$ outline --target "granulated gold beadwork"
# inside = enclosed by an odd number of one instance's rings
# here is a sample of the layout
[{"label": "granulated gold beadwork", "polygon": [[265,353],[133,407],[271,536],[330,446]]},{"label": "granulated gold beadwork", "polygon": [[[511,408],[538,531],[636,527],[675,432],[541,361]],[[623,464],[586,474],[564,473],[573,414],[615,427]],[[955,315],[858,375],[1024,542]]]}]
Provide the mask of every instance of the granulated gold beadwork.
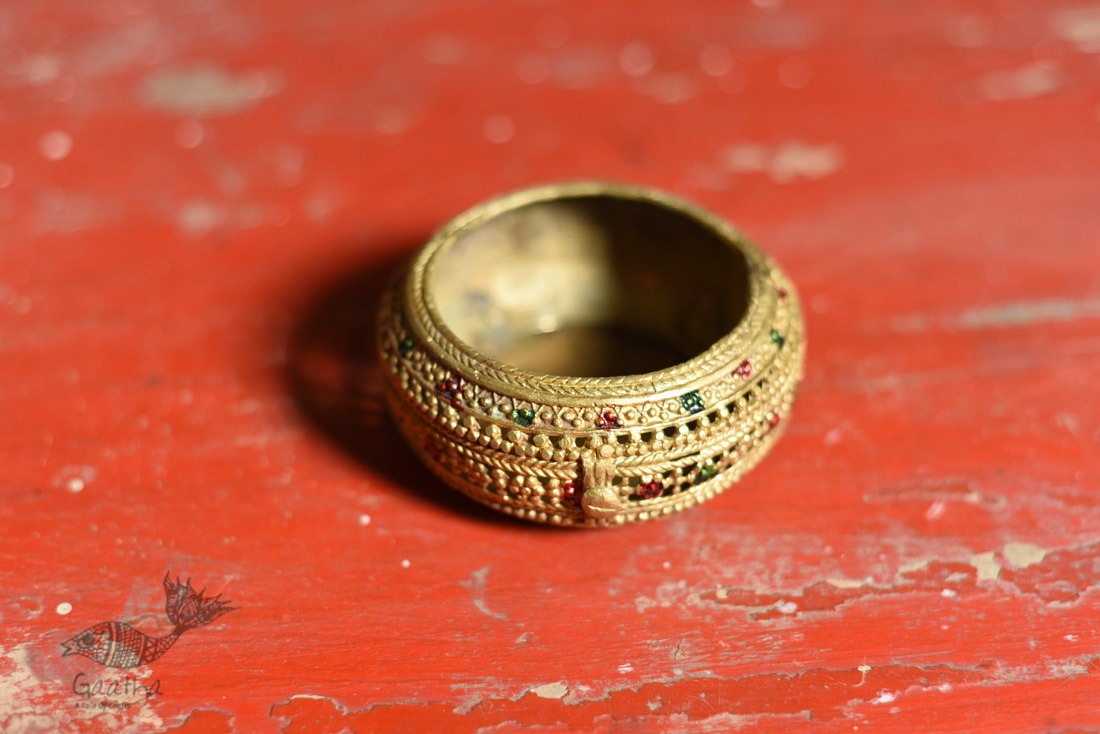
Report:
[{"label": "granulated gold beadwork", "polygon": [[534,188],[499,198],[464,213],[437,233],[383,298],[379,344],[387,383],[387,399],[400,430],[423,461],[448,484],[495,509],[532,521],[575,526],[608,526],[652,519],[694,506],[729,487],[764,456],[782,431],[803,369],[803,325],[795,290],[777,266],[717,216],[660,192],[616,184],[580,183]]}]

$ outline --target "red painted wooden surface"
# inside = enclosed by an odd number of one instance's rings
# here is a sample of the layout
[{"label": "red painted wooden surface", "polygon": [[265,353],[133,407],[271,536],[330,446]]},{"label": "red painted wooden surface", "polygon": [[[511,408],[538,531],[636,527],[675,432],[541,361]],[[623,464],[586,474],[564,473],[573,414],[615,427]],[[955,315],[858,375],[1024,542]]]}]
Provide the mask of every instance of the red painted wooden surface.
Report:
[{"label": "red painted wooden surface", "polygon": [[[0,5],[0,663],[0,731],[440,731],[1100,731],[1100,404],[1100,6],[1083,2],[657,1],[179,3],[14,0]],[[604,177],[663,187],[725,214],[788,268],[805,297],[810,343],[808,374],[786,438],[756,472],[714,503],[666,521],[615,532],[562,532],[511,522],[453,496],[410,458],[381,408],[370,339],[378,283],[441,222],[485,197],[534,182]],[[184,636],[160,659],[131,673],[159,696],[77,696],[72,683],[126,678],[81,657],[61,657],[60,642],[100,621],[121,620],[152,634],[168,632],[161,578],[170,569],[240,608]]]}]

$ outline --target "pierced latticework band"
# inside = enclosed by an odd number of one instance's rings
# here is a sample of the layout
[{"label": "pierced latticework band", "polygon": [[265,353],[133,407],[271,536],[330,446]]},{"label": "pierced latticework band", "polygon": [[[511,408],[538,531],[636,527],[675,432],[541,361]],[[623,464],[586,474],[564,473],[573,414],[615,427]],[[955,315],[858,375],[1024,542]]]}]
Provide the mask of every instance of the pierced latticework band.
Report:
[{"label": "pierced latticework band", "polygon": [[380,345],[390,408],[402,433],[424,462],[449,485],[498,510],[537,522],[579,526],[605,526],[652,519],[694,506],[729,487],[766,454],[783,429],[803,369],[803,325],[795,290],[776,265],[715,215],[659,192],[614,184],[583,183],[534,188],[497,199],[463,214],[436,234],[382,299]]}]

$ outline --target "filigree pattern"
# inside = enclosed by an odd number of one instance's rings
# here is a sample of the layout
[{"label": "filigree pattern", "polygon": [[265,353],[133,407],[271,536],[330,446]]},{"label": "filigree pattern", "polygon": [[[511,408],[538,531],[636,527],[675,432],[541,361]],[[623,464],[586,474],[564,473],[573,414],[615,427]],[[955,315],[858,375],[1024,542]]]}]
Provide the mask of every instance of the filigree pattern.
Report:
[{"label": "filigree pattern", "polygon": [[446,482],[490,507],[530,520],[565,525],[614,525],[660,517],[707,500],[731,485],[763,457],[783,429],[802,373],[804,342],[802,321],[794,288],[774,264],[720,223],[750,264],[750,300],[746,314],[735,330],[696,358],[650,375],[595,379],[536,375],[491,361],[454,337],[438,318],[424,289],[424,263],[449,235],[446,231],[430,244],[409,272],[390,287],[380,312],[380,348],[388,384],[387,398],[400,430],[428,466]]}]

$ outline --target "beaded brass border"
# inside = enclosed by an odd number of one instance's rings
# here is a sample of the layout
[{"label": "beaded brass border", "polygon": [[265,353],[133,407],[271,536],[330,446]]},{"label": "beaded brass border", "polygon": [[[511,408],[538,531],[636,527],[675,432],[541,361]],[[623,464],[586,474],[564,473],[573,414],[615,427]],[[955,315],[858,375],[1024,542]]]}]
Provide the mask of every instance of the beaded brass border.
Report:
[{"label": "beaded brass border", "polygon": [[[432,238],[407,272],[390,286],[380,309],[379,346],[387,382],[386,399],[402,433],[427,466],[447,483],[492,508],[533,521],[574,526],[607,526],[647,520],[691,507],[729,487],[766,454],[783,428],[802,372],[804,357],[803,323],[794,287],[774,263],[716,216],[660,192],[615,184],[585,183],[538,187],[496,199],[457,218]],[[676,211],[707,226],[744,255],[749,265],[749,304],[745,316],[733,330],[696,358],[650,374],[604,378],[581,378],[534,374],[496,361],[459,340],[443,322],[425,285],[435,255],[464,231],[500,213],[534,202],[588,195],[641,200]]]}]

